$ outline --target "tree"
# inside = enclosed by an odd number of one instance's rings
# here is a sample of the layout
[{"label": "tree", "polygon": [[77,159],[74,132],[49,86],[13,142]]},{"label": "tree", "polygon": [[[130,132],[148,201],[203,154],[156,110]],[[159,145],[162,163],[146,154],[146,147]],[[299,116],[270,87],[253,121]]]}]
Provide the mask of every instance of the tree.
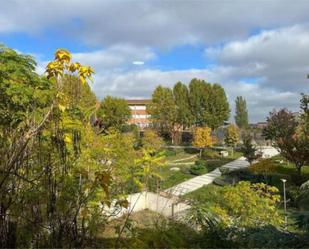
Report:
[{"label": "tree", "polygon": [[191,107],[191,111],[194,117],[194,124],[197,126],[203,126],[207,125],[207,121],[205,118],[205,110],[207,110],[206,106],[208,101],[209,101],[210,89],[211,88],[210,84],[205,82],[205,81],[197,79],[192,79],[189,84],[190,99]]},{"label": "tree", "polygon": [[195,128],[193,136],[193,141],[192,145],[199,148],[200,150],[200,158],[202,154],[202,150],[206,147],[209,147],[213,145],[213,139],[211,135],[211,129],[208,127],[199,127]]},{"label": "tree", "polygon": [[213,130],[224,124],[224,121],[228,121],[230,114],[229,104],[224,90],[219,84],[213,84],[211,88],[209,102],[207,103],[208,109],[206,116],[205,115],[209,128],[210,126]]},{"label": "tree", "polygon": [[113,127],[119,130],[123,129],[122,128],[127,122],[131,115],[131,112],[129,107],[125,99],[108,96],[103,99],[97,112],[97,115],[100,121],[99,122],[101,126],[105,129],[109,129],[109,128]]},{"label": "tree", "polygon": [[276,146],[279,148],[281,155],[290,161],[294,163],[298,173],[298,175],[301,175],[301,170],[303,166],[309,162],[309,139],[300,131],[302,130],[299,122],[292,113],[285,109],[282,109],[278,111],[274,111],[270,113],[267,119],[267,127],[264,129],[263,133],[266,138],[274,141]]},{"label": "tree", "polygon": [[180,82],[178,82],[174,85],[173,92],[174,98],[176,105],[177,113],[176,122],[182,126],[182,129],[184,129],[191,126],[193,117],[191,111],[189,97],[189,91],[186,85]]},{"label": "tree", "polygon": [[232,152],[233,154],[233,149],[237,144],[239,141],[239,131],[237,127],[235,125],[231,124],[226,128],[225,133],[225,138],[224,140],[226,144],[232,148]]},{"label": "tree", "polygon": [[164,143],[162,138],[159,136],[158,135],[156,131],[150,129],[146,129],[143,134],[142,141],[141,140],[142,146],[143,148],[151,153],[155,153],[159,151],[162,147]]},{"label": "tree", "polygon": [[248,113],[246,101],[242,96],[237,96],[236,101],[235,99],[236,109],[235,121],[237,125],[240,129],[246,129],[248,126]]},{"label": "tree", "polygon": [[300,101],[301,102],[300,105],[301,112],[300,119],[300,135],[303,136],[304,139],[308,139],[309,141],[309,95],[303,94],[302,93],[302,97]]},{"label": "tree", "polygon": [[253,164],[251,163],[259,157],[256,154],[256,149],[252,144],[252,137],[249,135],[247,135],[243,140],[243,145],[241,149],[241,151],[243,154],[243,155],[250,164],[251,165]]},{"label": "tree", "polygon": [[179,125],[177,123],[177,110],[175,101],[173,97],[173,93],[171,89],[159,86],[153,91],[151,103],[147,107],[147,113],[151,114],[151,119],[153,124],[156,129],[162,133],[168,133],[172,139],[172,143],[176,142],[176,134],[179,129]]},{"label": "tree", "polygon": [[196,126],[205,126],[205,125],[214,129],[218,128],[221,125],[229,118],[229,112],[230,114],[229,105],[225,93],[224,89],[218,84],[211,85],[203,80],[192,79],[189,85],[190,93],[190,97],[191,111],[194,118],[194,122]]}]

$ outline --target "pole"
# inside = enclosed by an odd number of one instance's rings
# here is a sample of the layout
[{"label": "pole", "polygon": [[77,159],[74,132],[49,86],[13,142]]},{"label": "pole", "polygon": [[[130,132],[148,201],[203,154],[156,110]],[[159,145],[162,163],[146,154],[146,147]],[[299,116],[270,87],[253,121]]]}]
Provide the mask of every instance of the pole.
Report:
[{"label": "pole", "polygon": [[283,187],[284,201],[284,207],[285,223],[285,230],[287,230],[288,223],[287,216],[287,208],[286,193],[286,189],[285,182],[286,184],[286,179],[281,179],[283,183]]}]

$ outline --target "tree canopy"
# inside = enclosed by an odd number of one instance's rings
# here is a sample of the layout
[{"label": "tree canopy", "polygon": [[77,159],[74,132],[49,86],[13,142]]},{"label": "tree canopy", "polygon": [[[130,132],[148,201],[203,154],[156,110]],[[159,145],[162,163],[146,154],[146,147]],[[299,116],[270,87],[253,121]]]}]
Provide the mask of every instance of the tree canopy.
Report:
[{"label": "tree canopy", "polygon": [[106,129],[113,127],[120,130],[127,122],[131,116],[131,111],[125,99],[115,97],[107,96],[102,101],[97,112],[97,116],[99,120],[100,125],[101,125]]},{"label": "tree canopy", "polygon": [[248,126],[248,113],[246,100],[241,96],[237,96],[236,100],[235,98],[236,110],[235,117],[235,121],[238,127],[242,129],[247,128]]}]

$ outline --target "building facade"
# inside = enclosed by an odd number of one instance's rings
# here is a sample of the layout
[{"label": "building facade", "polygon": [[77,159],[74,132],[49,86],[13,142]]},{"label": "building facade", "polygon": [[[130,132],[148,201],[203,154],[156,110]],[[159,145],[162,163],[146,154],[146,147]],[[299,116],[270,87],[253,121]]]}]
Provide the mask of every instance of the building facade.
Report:
[{"label": "building facade", "polygon": [[134,124],[141,128],[142,129],[149,127],[151,122],[150,120],[150,116],[147,112],[146,109],[146,105],[150,103],[152,101],[148,99],[141,99],[139,100],[127,100],[128,105],[131,110],[131,117],[129,120],[129,124]]}]

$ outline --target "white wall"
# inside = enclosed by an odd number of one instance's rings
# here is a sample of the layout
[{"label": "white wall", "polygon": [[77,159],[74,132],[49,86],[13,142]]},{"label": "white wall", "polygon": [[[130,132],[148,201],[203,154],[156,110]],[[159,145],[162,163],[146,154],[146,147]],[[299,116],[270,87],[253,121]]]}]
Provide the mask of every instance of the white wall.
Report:
[{"label": "white wall", "polygon": [[115,207],[115,203],[109,208],[105,208],[104,211],[107,215],[115,214],[110,219],[118,218],[127,213],[132,211],[132,213],[140,211],[147,209],[161,214],[166,217],[170,217],[186,210],[190,208],[189,204],[179,202],[177,204],[176,200],[161,196],[155,193],[149,192],[141,192],[139,193],[132,194],[127,197],[129,204],[128,209]]}]

